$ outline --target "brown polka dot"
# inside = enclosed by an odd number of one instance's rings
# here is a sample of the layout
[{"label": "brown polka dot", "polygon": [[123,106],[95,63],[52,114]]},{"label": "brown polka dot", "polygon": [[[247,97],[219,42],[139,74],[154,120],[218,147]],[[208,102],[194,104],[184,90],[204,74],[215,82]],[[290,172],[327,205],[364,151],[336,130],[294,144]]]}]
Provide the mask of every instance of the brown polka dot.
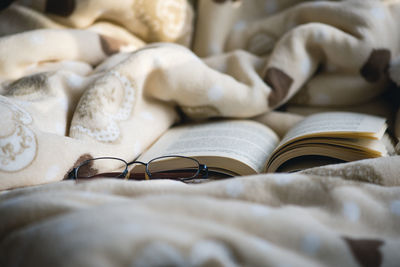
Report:
[{"label": "brown polka dot", "polygon": [[76,4],[75,0],[47,0],[45,8],[45,12],[48,13],[57,15],[65,17],[69,16],[74,12],[76,5]]},{"label": "brown polka dot", "polygon": [[0,1],[0,10],[6,9],[13,1],[14,0],[4,0]]},{"label": "brown polka dot", "polygon": [[201,106],[197,106],[193,107],[189,106],[182,106],[180,107],[183,112],[188,116],[193,119],[198,120],[200,120],[208,118],[221,116],[221,114],[217,108],[210,105],[205,105]]},{"label": "brown polka dot", "polygon": [[271,107],[275,107],[286,97],[293,82],[293,79],[280,69],[272,67],[268,69],[264,78],[264,81],[270,86],[272,90],[268,98],[269,106]]},{"label": "brown polka dot", "polygon": [[360,71],[361,75],[369,82],[373,83],[378,81],[386,74],[389,64],[391,56],[391,52],[389,50],[385,49],[376,49],[371,52],[371,53],[365,64],[363,66]]},{"label": "brown polka dot", "polygon": [[106,55],[111,55],[115,53],[119,52],[120,47],[126,45],[126,43],[117,39],[113,38],[109,36],[103,35],[99,35],[100,37],[100,42],[102,49]]},{"label": "brown polka dot", "polygon": [[371,267],[380,266],[382,262],[382,255],[380,251],[379,252],[379,247],[383,245],[383,241],[379,240],[369,239],[354,239],[347,237],[343,237],[350,249],[354,257],[361,266],[366,267]]}]

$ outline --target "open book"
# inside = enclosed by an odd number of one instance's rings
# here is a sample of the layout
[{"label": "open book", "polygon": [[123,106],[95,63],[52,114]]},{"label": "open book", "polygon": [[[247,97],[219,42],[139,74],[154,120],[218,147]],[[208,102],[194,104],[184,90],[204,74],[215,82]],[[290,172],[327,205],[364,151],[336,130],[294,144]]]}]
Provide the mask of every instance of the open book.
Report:
[{"label": "open book", "polygon": [[[196,158],[202,163],[207,165],[210,170],[232,175],[249,175],[263,172],[292,171],[332,163],[357,160],[388,155],[389,151],[388,146],[389,142],[385,142],[385,133],[387,126],[384,118],[363,114],[343,112],[330,112],[312,115],[299,122],[280,141],[277,135],[266,125],[250,120],[224,120],[179,126],[171,128],[154,143],[139,159],[146,162],[153,158],[165,155],[182,155]],[[179,168],[179,161],[167,163],[174,164]]]}]

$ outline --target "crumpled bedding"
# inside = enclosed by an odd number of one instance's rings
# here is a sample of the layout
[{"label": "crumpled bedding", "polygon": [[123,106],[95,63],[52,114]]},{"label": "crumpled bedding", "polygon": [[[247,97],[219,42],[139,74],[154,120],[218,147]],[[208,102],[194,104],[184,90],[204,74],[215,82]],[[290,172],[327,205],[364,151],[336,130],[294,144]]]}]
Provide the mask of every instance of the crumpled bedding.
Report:
[{"label": "crumpled bedding", "polygon": [[396,144],[400,136],[398,88],[400,84],[400,35],[397,26],[400,19],[400,0],[302,1],[290,0],[216,1],[153,0],[103,1],[96,0],[16,1],[0,11],[0,191],[0,266],[279,266],[397,266],[400,261],[400,156],[393,156],[313,168],[294,174],[262,174],[197,184],[185,184],[175,181],[124,181],[105,179],[82,183],[63,180],[72,168],[88,158],[103,156],[113,156],[133,160],[171,126],[184,120],[206,120],[210,118],[249,118],[265,123],[281,136],[305,115],[328,110],[348,110],[386,116]]},{"label": "crumpled bedding", "polygon": [[[1,266],[321,266],[397,266],[400,261],[398,250],[400,246],[400,189],[398,180],[394,183],[389,180],[400,171],[400,161],[398,157],[389,164],[394,168],[379,177],[385,186],[367,182],[352,181],[337,177],[329,177],[299,174],[273,174],[242,177],[193,186],[175,181],[128,182],[107,179],[76,184],[72,180],[13,191],[0,195],[1,228],[0,259]],[[378,164],[363,162],[377,173],[388,163],[381,160]]]}]

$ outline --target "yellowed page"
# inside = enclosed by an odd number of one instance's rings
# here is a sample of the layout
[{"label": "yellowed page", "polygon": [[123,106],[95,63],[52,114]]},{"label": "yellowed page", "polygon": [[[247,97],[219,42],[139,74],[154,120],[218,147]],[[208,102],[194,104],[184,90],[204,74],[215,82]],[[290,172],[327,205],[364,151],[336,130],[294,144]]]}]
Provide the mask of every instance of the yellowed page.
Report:
[{"label": "yellowed page", "polygon": [[387,154],[386,146],[379,140],[364,138],[360,139],[350,138],[336,138],[320,137],[311,138],[301,139],[295,142],[289,144],[283,147],[279,150],[279,154],[284,151],[289,150],[303,144],[307,145],[308,144],[326,144],[335,145],[341,147],[345,147],[357,149],[361,151],[364,151],[373,155],[379,156],[383,156]]},{"label": "yellowed page", "polygon": [[293,127],[285,136],[273,153],[268,162],[266,168],[269,172],[274,171],[287,160],[304,155],[318,155],[336,158],[348,161],[364,158],[383,156],[387,154],[386,148],[380,141],[386,129],[385,119],[380,117],[358,113],[344,112],[326,112],[312,115],[306,118]]},{"label": "yellowed page", "polygon": [[[229,162],[230,166],[222,166],[234,168],[237,162],[241,162],[248,166],[256,172],[262,171],[266,161],[280,140],[275,133],[268,127],[260,123],[249,120],[229,120],[227,121],[217,121],[171,128],[146,152],[139,158],[144,162],[163,155],[179,155],[195,157],[205,161],[208,157],[207,164],[210,167],[222,167],[219,165]],[[226,158],[235,159],[232,161],[225,161]]]},{"label": "yellowed page", "polygon": [[339,147],[335,145],[319,144],[309,144],[305,145],[300,145],[282,153],[273,160],[268,163],[266,172],[273,172],[277,170],[281,165],[288,161],[288,160],[307,155],[316,155],[310,151],[318,151],[317,155],[329,157],[346,161],[353,161],[363,159],[371,158],[371,155],[369,153],[355,149],[344,147],[339,148]]},{"label": "yellowed page", "polygon": [[325,113],[320,113],[309,116],[297,124],[290,130],[288,132],[283,139],[280,144],[281,145],[300,138],[317,136],[342,137],[354,138],[367,137],[376,139],[380,139],[383,135],[386,128],[385,118],[360,113],[342,112],[327,112]]}]

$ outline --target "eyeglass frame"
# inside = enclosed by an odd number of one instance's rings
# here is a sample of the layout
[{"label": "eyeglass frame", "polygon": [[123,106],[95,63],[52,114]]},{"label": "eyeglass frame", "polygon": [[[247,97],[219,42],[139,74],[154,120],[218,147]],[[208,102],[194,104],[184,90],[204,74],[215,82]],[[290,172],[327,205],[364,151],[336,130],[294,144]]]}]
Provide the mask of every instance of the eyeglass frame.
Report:
[{"label": "eyeglass frame", "polygon": [[[201,164],[197,159],[190,157],[178,155],[167,155],[158,157],[152,159],[146,163],[141,161],[134,160],[130,162],[128,162],[121,158],[115,157],[99,157],[85,160],[76,167],[73,168],[68,174],[68,179],[75,180],[79,180],[78,175],[79,168],[80,168],[89,162],[101,159],[106,159],[117,160],[121,161],[125,164],[125,168],[122,173],[115,177],[108,177],[111,178],[124,178],[125,180],[129,180],[130,172],[128,169],[130,165],[135,164],[140,164],[145,166],[145,180],[151,180],[152,175],[149,169],[149,164],[154,161],[164,158],[173,158],[171,157],[189,159],[195,161],[198,165],[197,171],[192,177],[182,178],[177,178],[172,180],[189,181],[198,177],[200,173],[205,173],[201,176],[204,179],[208,178],[208,174],[209,172],[208,168],[205,164]],[[131,179],[134,180],[136,179]]]}]

